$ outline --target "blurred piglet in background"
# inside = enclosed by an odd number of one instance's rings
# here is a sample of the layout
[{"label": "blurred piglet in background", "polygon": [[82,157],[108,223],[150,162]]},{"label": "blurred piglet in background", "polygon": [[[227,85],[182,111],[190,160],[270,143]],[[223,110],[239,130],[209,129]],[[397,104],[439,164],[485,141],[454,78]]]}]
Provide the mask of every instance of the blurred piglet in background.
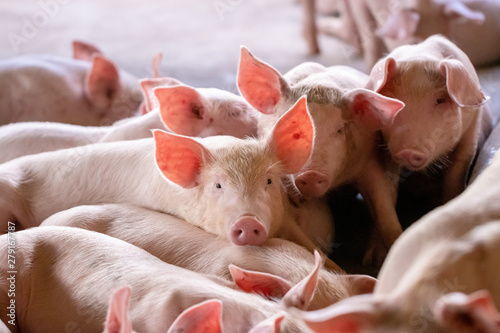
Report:
[{"label": "blurred piglet in background", "polygon": [[[388,51],[392,50],[401,45],[419,43],[432,35],[439,34],[446,36],[467,54],[474,66],[488,65],[500,61],[500,50],[497,46],[500,39],[500,2],[492,0],[405,0],[401,1],[391,0],[333,0],[329,1],[321,0],[304,0],[304,30],[310,53],[319,53],[319,47],[317,36],[317,31],[331,35],[351,45],[362,53],[368,70]],[[315,9],[331,16],[319,19],[317,24]]]},{"label": "blurred piglet in background", "polygon": [[118,120],[139,114],[139,107],[142,100],[138,80],[130,74],[118,68],[112,61],[108,59],[96,47],[76,40],[73,44],[73,59],[44,55],[27,55],[0,61],[0,124],[31,121],[48,121],[91,126],[109,125]]}]

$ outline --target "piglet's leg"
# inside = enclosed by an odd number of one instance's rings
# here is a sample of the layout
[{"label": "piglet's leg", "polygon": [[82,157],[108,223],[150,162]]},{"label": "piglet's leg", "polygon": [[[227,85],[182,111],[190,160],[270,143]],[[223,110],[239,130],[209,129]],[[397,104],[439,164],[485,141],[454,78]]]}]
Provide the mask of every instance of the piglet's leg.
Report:
[{"label": "piglet's leg", "polygon": [[376,230],[372,231],[379,234],[372,234],[367,252],[363,261],[366,264],[379,261],[385,256],[392,245],[402,232],[402,228],[399,222],[395,209],[395,204],[397,196],[397,186],[399,179],[397,168],[386,172],[378,160],[372,159],[369,163],[367,170],[362,176],[356,186],[365,200],[370,210],[375,226]]},{"label": "piglet's leg", "polygon": [[476,153],[478,145],[482,145],[486,136],[484,132],[490,133],[491,128],[490,126],[486,126],[481,122],[476,121],[476,123],[471,125],[463,135],[459,143],[449,157],[450,161],[449,167],[444,176],[443,187],[443,199],[444,203],[452,199],[462,193],[465,188],[468,173],[474,157]]}]

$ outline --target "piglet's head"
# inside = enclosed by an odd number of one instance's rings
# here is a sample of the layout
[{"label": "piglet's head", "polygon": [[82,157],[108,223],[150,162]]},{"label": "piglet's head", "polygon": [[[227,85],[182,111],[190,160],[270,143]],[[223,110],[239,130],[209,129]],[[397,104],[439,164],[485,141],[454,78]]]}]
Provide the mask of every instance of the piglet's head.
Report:
[{"label": "piglet's head", "polygon": [[[314,134],[314,130],[307,109],[304,96],[287,112],[278,121],[267,139],[261,140],[251,139],[243,140],[231,137],[213,137],[200,140],[158,130],[153,131],[156,144],[156,164],[164,177],[184,188],[196,188],[198,201],[196,206],[201,208],[197,219],[204,230],[229,238],[235,245],[260,245],[269,237],[274,237],[282,226],[284,214],[284,203],[287,198],[282,187],[282,175],[296,173],[310,156]],[[205,141],[210,145],[210,150],[205,145]]]},{"label": "piglet's head", "polygon": [[[314,120],[317,124],[317,128],[313,152],[310,160],[294,177],[295,184],[303,196],[310,197],[321,197],[331,188],[335,186],[337,180],[346,169],[346,160],[357,153],[354,149],[351,140],[354,135],[363,136],[373,136],[376,131],[393,123],[395,117],[405,104],[400,101],[363,88],[357,88],[345,92],[337,104],[326,107],[322,104],[310,103],[311,111]],[[369,138],[369,143],[373,142],[373,138]]]},{"label": "piglet's head", "polygon": [[[405,103],[405,107],[395,117],[393,124],[381,129],[391,155],[396,162],[405,167],[412,170],[421,170],[426,168],[434,162],[441,161],[447,153],[454,149],[478,108],[489,99],[481,92],[476,73],[459,60],[447,58],[440,60],[434,58],[399,61],[389,56],[375,65],[371,72],[368,88],[387,96],[399,99]],[[425,42],[429,45],[439,39],[435,38]]]}]

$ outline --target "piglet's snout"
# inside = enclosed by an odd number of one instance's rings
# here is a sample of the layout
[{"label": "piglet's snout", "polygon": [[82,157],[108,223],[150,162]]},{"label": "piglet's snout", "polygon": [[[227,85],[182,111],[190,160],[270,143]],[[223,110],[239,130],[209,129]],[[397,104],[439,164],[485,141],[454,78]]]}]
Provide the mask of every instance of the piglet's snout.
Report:
[{"label": "piglet's snout", "polygon": [[231,227],[230,232],[230,239],[233,244],[238,245],[261,245],[268,237],[267,232],[264,226],[254,217],[247,216],[243,216],[238,219]]},{"label": "piglet's snout", "polygon": [[303,196],[310,197],[320,197],[326,193],[329,187],[329,184],[327,176],[319,172],[315,171],[306,171],[298,176],[295,180],[295,184]]},{"label": "piglet's snout", "polygon": [[409,168],[414,169],[419,169],[425,166],[428,160],[425,154],[415,150],[411,149],[405,149],[394,155],[397,162]]}]

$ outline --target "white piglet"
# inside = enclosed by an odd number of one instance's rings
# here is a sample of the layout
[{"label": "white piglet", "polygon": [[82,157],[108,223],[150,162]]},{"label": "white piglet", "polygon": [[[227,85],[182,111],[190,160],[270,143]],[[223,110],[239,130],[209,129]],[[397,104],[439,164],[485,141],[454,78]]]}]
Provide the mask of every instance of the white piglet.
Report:
[{"label": "white piglet", "polygon": [[91,126],[108,125],[118,120],[132,116],[137,115],[141,101],[140,88],[137,79],[130,74],[117,68],[115,64],[103,56],[101,52],[91,45],[79,42],[73,44],[75,59],[68,59],[45,55],[28,55],[0,61],[0,124],[31,121],[50,121]]},{"label": "white piglet", "polygon": [[393,160],[400,166],[413,171],[422,171],[434,165],[445,164],[445,171],[443,189],[443,200],[447,201],[462,192],[465,186],[467,174],[478,147],[490,131],[489,116],[483,106],[488,100],[481,91],[478,77],[474,68],[467,57],[458,47],[442,36],[434,36],[419,44],[402,46],[394,50],[385,58],[379,61],[372,70],[368,87],[384,95],[402,100],[406,105],[396,116],[393,123],[381,130]]},{"label": "white piglet", "polygon": [[59,211],[83,204],[118,203],[128,203],[175,215],[210,232],[227,238],[237,245],[259,245],[267,239],[282,233],[290,234],[301,229],[289,222],[288,196],[282,187],[282,176],[297,172],[309,158],[314,140],[314,129],[307,110],[305,98],[301,98],[287,113],[282,116],[266,139],[240,139],[228,136],[220,136],[196,139],[158,130],[154,131],[154,138],[114,143],[103,143],[76,148],[22,157],[0,166],[0,223],[5,229],[9,221],[17,221],[22,228],[37,226],[47,217]]}]

